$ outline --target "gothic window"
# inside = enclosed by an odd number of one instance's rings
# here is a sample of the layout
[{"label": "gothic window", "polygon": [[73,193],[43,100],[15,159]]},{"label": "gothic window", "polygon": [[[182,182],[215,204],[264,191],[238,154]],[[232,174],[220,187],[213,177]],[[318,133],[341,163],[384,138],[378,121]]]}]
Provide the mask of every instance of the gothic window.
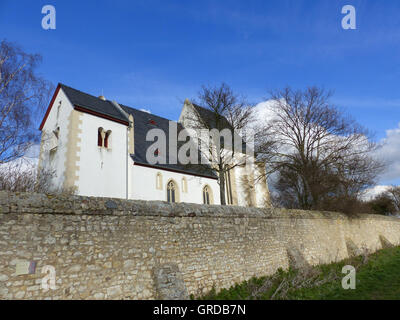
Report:
[{"label": "gothic window", "polygon": [[178,201],[178,192],[176,184],[174,181],[170,180],[167,185],[167,201],[171,203],[179,202]]},{"label": "gothic window", "polygon": [[203,203],[209,205],[213,203],[212,198],[212,194],[211,189],[208,185],[203,188]]},{"label": "gothic window", "polygon": [[159,171],[156,176],[156,189],[162,190],[162,175]]}]

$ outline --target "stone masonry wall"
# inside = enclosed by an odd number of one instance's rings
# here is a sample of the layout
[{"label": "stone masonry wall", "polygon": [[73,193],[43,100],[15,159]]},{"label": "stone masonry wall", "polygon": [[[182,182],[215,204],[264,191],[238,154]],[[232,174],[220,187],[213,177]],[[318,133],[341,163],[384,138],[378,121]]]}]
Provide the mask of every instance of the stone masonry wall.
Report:
[{"label": "stone masonry wall", "polygon": [[[273,274],[279,267],[288,268],[289,262],[314,264],[325,263],[343,259],[363,248],[374,251],[385,245],[400,245],[400,219],[365,214],[352,220],[340,214],[277,209],[263,209],[236,207],[208,206],[189,204],[171,204],[153,201],[128,201],[115,199],[0,192],[0,299],[131,299],[186,298],[191,294],[199,295],[208,291],[214,286],[218,289],[228,287],[251,277]],[[42,280],[47,274],[43,266],[53,266],[55,270],[56,288],[47,290],[41,287]],[[36,262],[36,268],[31,269],[29,274],[21,274],[21,265],[27,262]]]}]

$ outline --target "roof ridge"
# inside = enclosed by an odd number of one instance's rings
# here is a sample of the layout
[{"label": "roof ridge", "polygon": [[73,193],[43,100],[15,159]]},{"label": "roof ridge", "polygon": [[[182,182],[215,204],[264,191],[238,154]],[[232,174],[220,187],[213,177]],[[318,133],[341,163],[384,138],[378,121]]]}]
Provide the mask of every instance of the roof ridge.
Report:
[{"label": "roof ridge", "polygon": [[[66,87],[73,90],[78,91],[80,93],[93,97],[100,100],[105,101],[99,98],[99,97],[88,93],[72,87],[64,84],[63,83],[59,83],[61,87]],[[106,99],[106,101],[107,101],[111,102],[110,101]]]},{"label": "roof ridge", "polygon": [[212,110],[205,107],[199,105],[193,102],[190,103],[194,106],[194,107],[202,109],[207,111],[214,112]]},{"label": "roof ridge", "polygon": [[129,122],[129,114],[124,110],[123,109],[120,104],[116,101],[110,101],[110,103],[125,117]]},{"label": "roof ridge", "polygon": [[133,109],[134,111],[139,112],[145,114],[149,117],[154,117],[169,121],[175,122],[178,123],[178,122],[161,116],[151,113],[138,109],[133,107],[127,106],[123,104],[120,104],[121,106],[129,109]]},{"label": "roof ridge", "polygon": [[[191,104],[196,108],[203,110],[208,113],[210,114],[214,114],[212,115],[216,114],[216,111],[213,110],[209,108],[204,107],[194,103]],[[226,117],[224,115],[220,114],[222,117],[226,119]]]},{"label": "roof ridge", "polygon": [[[115,100],[116,104],[117,102],[122,108],[126,107],[124,108],[132,109],[138,112],[144,113],[150,116],[151,117],[156,117],[165,120],[176,122],[178,123],[177,121],[171,120],[167,118],[162,117],[155,114],[140,110],[140,109],[128,106],[119,102]],[[66,88],[74,90],[82,94],[93,97],[93,98],[98,99],[104,102],[105,101],[103,100],[98,97],[88,93],[64,84],[60,82],[59,85],[62,87],[66,87]],[[114,108],[116,107],[113,105],[113,101],[106,99],[105,102],[106,102],[110,103]],[[118,111],[118,112],[122,114],[122,112],[116,108]],[[126,116],[124,115],[123,115],[124,117]]]}]

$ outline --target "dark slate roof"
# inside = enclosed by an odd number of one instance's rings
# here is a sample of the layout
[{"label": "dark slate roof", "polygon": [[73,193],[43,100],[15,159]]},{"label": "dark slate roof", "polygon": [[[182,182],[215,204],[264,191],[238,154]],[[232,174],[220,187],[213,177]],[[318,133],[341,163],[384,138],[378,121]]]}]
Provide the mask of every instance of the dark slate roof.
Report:
[{"label": "dark slate roof", "polygon": [[107,100],[105,101],[97,97],[88,94],[78,90],[72,88],[62,84],[59,84],[69,99],[72,104],[79,107],[82,107],[89,110],[109,116],[118,120],[124,121],[128,121],[125,115],[116,108],[112,103],[112,102]]},{"label": "dark slate roof", "polygon": [[[207,109],[196,104],[192,103],[193,107],[194,107],[198,114],[202,119],[201,121],[207,124],[209,130],[210,129],[219,129],[217,130],[229,129],[231,130],[232,134],[237,134],[230,123],[229,122],[224,116],[221,116],[220,122],[217,127],[216,114],[212,111],[213,110]],[[237,137],[241,139],[242,143],[242,148],[241,152],[245,154],[246,152],[246,143],[238,134]],[[221,147],[223,147],[224,143],[224,142],[221,136]],[[234,142],[232,140],[232,146]]]},{"label": "dark slate roof", "polygon": [[223,129],[227,128],[232,129],[232,127],[229,123],[227,119],[225,117],[221,116],[220,122],[218,126],[220,128],[217,128],[217,124],[216,117],[215,113],[211,110],[207,109],[196,104],[192,103],[193,106],[198,113],[199,115],[202,119],[202,121],[206,123],[210,130],[215,128],[218,129]]},{"label": "dark slate roof", "polygon": [[[165,132],[167,140],[166,153],[166,164],[151,164],[151,166],[163,169],[177,171],[184,173],[198,175],[213,178],[217,178],[217,176],[211,168],[203,165],[191,165],[169,164],[169,144],[168,140],[169,130],[169,124],[170,120],[133,108],[126,106],[120,104],[121,108],[127,113],[132,115],[134,119],[135,153],[131,156],[134,162],[145,165],[150,165],[146,159],[146,152],[148,147],[154,143],[153,141],[146,141],[147,132],[151,129],[158,128]],[[122,121],[128,120],[124,114],[114,106],[112,102],[107,100],[105,101],[99,98],[61,84],[59,84],[73,105],[85,108],[91,111],[109,116]],[[183,128],[180,123],[177,123],[178,134]],[[178,151],[180,146],[186,142],[178,142]]]},{"label": "dark slate roof", "polygon": [[[135,162],[142,164],[148,164],[146,157],[147,148],[152,145],[155,141],[146,141],[146,136],[148,131],[155,128],[161,129],[166,135],[167,142],[166,149],[166,164],[157,164],[153,165],[161,168],[166,169],[199,175],[212,178],[217,178],[216,174],[210,168],[203,165],[183,165],[178,163],[176,164],[169,164],[169,122],[172,121],[144,111],[121,105],[125,112],[132,115],[134,119],[135,150],[135,152],[132,158]],[[185,128],[179,123],[177,123],[177,134]],[[177,149],[186,142],[178,142]]]}]

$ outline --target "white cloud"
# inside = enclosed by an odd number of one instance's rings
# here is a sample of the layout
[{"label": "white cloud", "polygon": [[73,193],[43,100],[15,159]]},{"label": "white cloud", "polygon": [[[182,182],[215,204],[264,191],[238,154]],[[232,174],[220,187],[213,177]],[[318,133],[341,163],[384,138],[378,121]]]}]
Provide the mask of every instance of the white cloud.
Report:
[{"label": "white cloud", "polygon": [[6,163],[0,164],[0,171],[5,170],[7,171],[12,170],[17,170],[21,172],[36,170],[36,169],[38,165],[40,148],[40,144],[35,144],[30,147],[26,152],[24,156],[14,160]]},{"label": "white cloud", "polygon": [[386,131],[386,138],[382,139],[381,144],[382,142],[382,146],[377,153],[378,157],[385,161],[387,163],[387,167],[386,171],[382,175],[382,181],[388,181],[400,178],[400,122],[399,127],[395,129],[391,129]]},{"label": "white cloud", "polygon": [[140,111],[141,111],[151,114],[151,111],[148,109],[142,109],[144,108],[140,109]]},{"label": "white cloud", "polygon": [[390,187],[391,186],[382,185],[378,185],[368,189],[360,196],[361,200],[368,201],[373,199],[377,196],[383,193],[389,189]]},{"label": "white cloud", "polygon": [[33,170],[36,170],[38,165],[38,158],[22,157],[15,160],[11,161],[7,163],[0,164],[0,170],[1,172],[12,171],[25,172],[29,172]]},{"label": "white cloud", "polygon": [[254,107],[254,111],[256,115],[257,120],[261,123],[265,123],[265,120],[270,120],[274,118],[275,114],[274,108],[275,102],[272,100],[267,100],[269,101],[264,101],[260,103],[259,103]]}]

